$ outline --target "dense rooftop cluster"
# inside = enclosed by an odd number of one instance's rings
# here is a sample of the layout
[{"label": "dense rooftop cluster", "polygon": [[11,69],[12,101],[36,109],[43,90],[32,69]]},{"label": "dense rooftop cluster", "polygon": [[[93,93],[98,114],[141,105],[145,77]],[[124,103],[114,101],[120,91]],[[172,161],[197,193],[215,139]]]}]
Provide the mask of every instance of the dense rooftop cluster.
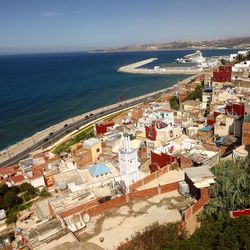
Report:
[{"label": "dense rooftop cluster", "polygon": [[[96,121],[91,128],[87,128],[88,137],[80,137],[76,134],[62,142],[64,146],[56,145],[49,149],[42,149],[31,153],[29,158],[22,160],[16,165],[0,169],[1,184],[12,190],[14,186],[21,187],[27,184],[34,188],[35,192],[29,200],[36,197],[35,193],[47,198],[32,201],[33,206],[23,211],[18,211],[17,215],[11,222],[16,221],[16,228],[14,232],[6,226],[6,217],[10,211],[6,205],[0,208],[0,225],[6,237],[4,243],[8,244],[11,232],[15,233],[15,243],[17,248],[26,245],[35,247],[52,243],[58,238],[90,227],[89,221],[103,213],[131,202],[133,207],[135,201],[142,200],[149,196],[162,195],[171,191],[176,191],[175,195],[184,199],[188,203],[177,210],[183,215],[184,219],[180,216],[173,222],[181,220],[185,222],[186,230],[191,234],[196,229],[191,227],[189,223],[209,200],[209,194],[208,189],[216,183],[216,176],[210,169],[218,164],[221,159],[228,157],[236,160],[248,157],[250,140],[250,61],[245,61],[233,64],[236,56],[232,54],[230,65],[222,65],[205,69],[204,74],[189,83],[181,82],[168,90],[157,99],[146,102],[112,116],[111,120],[104,119]],[[16,197],[7,198],[3,195],[4,202],[15,205],[25,204],[24,194],[19,187]],[[101,247],[103,243],[101,239],[98,243]],[[77,133],[85,134],[84,130]],[[74,137],[81,138],[75,141]]]}]

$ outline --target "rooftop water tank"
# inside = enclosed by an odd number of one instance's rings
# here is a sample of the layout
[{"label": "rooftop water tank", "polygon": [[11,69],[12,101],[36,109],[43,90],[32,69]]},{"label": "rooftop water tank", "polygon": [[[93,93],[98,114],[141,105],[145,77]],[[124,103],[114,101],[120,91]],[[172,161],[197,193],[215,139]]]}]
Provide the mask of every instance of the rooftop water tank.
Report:
[{"label": "rooftop water tank", "polygon": [[178,190],[181,195],[183,195],[189,193],[189,185],[184,181],[180,181],[179,184]]},{"label": "rooftop water tank", "polygon": [[90,219],[90,216],[88,214],[84,214],[83,216],[83,220],[85,224],[89,223]]},{"label": "rooftop water tank", "polygon": [[61,190],[66,190],[67,188],[67,184],[65,182],[61,182],[60,184],[59,182],[58,189]]}]

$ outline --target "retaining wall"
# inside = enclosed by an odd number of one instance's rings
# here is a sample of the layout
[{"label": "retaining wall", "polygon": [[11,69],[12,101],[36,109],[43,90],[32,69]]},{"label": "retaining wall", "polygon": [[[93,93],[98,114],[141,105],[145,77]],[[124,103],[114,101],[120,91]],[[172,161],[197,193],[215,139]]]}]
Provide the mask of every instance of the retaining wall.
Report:
[{"label": "retaining wall", "polygon": [[184,221],[187,222],[193,217],[191,216],[197,215],[197,212],[206,205],[209,201],[209,190],[208,188],[204,188],[200,190],[200,195],[201,193],[200,199],[185,211],[184,216]]},{"label": "retaining wall", "polygon": [[[87,213],[92,217],[97,215],[108,211],[114,208],[116,208],[126,204],[126,203],[131,202],[142,200],[164,193],[170,192],[178,189],[178,182],[173,182],[175,183],[169,183],[164,185],[160,185],[155,187],[142,190],[138,191],[134,191],[129,193],[125,195],[123,195],[100,204],[95,200],[79,206],[71,208],[68,210],[57,214],[62,217],[67,217],[76,213]],[[55,213],[51,207],[52,206],[49,206],[50,210],[50,214],[54,217]]]}]

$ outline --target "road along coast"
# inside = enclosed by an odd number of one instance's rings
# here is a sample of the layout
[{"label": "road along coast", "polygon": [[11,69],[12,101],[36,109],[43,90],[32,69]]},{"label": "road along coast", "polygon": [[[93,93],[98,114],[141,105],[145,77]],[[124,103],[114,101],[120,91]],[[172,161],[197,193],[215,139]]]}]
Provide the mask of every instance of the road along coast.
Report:
[{"label": "road along coast", "polygon": [[204,71],[203,70],[202,68],[192,67],[166,67],[160,68],[162,67],[157,66],[152,69],[146,68],[138,68],[157,60],[157,58],[151,58],[149,59],[148,59],[131,64],[124,66],[120,67],[117,71],[122,73],[139,74],[143,74],[162,75],[174,75],[178,74],[178,75],[182,74],[193,75],[200,74]]},{"label": "road along coast", "polygon": [[30,152],[43,148],[45,151],[48,147],[50,149],[54,147],[53,145],[58,145],[57,141],[62,141],[68,138],[77,131],[78,132],[91,124],[93,124],[97,121],[103,119],[108,116],[125,110],[130,109],[137,105],[149,100],[156,98],[165,93],[171,93],[177,85],[185,87],[185,85],[191,82],[200,75],[193,75],[173,86],[168,88],[153,92],[121,102],[116,103],[108,106],[91,111],[66,120],[37,133],[30,137],[23,140],[0,152],[0,167],[5,167],[10,165],[15,164],[28,156]]}]

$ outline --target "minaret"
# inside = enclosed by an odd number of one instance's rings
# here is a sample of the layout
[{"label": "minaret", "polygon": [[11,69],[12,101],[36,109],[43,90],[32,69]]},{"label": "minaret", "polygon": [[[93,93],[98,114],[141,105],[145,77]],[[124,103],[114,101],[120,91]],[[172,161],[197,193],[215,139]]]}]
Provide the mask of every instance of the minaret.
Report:
[{"label": "minaret", "polygon": [[137,150],[131,149],[130,140],[130,135],[126,133],[124,133],[123,138],[123,146],[124,147],[119,150],[119,167],[121,178],[125,183],[126,187],[129,188],[129,186],[138,180],[138,165],[137,154]]},{"label": "minaret", "polygon": [[126,133],[124,133],[123,138],[123,148],[125,152],[130,152],[131,151],[130,142],[130,135]]}]

